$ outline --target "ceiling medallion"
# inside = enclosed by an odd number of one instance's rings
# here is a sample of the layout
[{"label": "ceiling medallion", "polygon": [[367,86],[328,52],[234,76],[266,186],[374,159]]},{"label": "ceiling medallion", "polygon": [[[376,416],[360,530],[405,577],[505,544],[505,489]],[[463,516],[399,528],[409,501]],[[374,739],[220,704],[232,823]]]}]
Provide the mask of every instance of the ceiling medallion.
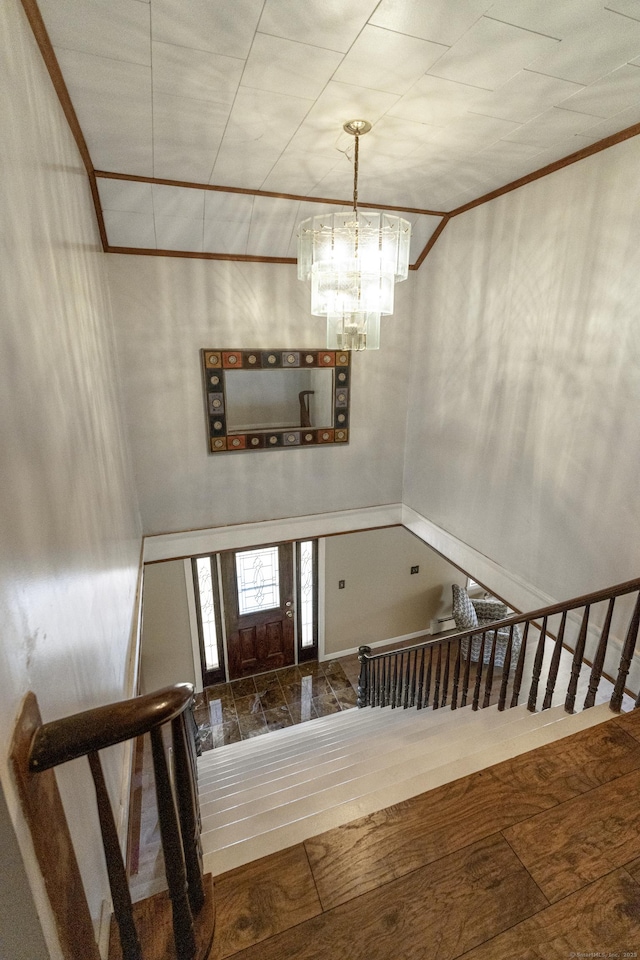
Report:
[{"label": "ceiling medallion", "polygon": [[353,120],[344,124],[343,130],[355,137],[353,210],[349,212],[317,215],[300,222],[298,229],[298,279],[311,281],[311,311],[314,316],[327,316],[327,348],[350,350],[378,349],[380,341],[380,316],[393,314],[395,283],[407,279],[411,228],[410,222],[397,216],[375,211],[362,213],[358,209],[359,138],[371,130],[371,124],[364,120]]}]

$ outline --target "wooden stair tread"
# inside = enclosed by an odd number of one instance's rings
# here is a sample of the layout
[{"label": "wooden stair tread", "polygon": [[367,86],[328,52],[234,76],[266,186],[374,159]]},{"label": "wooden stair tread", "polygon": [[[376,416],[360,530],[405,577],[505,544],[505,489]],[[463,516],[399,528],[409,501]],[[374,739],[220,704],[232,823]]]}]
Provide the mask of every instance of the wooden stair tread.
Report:
[{"label": "wooden stair tread", "polygon": [[[142,949],[143,960],[177,960],[173,934],[171,902],[166,890],[133,904],[133,915]],[[200,912],[193,920],[197,946],[195,960],[207,960],[212,946],[215,921],[215,912],[212,874],[206,874],[203,879],[205,902]],[[108,956],[109,960],[123,960],[117,925],[112,915]]]}]

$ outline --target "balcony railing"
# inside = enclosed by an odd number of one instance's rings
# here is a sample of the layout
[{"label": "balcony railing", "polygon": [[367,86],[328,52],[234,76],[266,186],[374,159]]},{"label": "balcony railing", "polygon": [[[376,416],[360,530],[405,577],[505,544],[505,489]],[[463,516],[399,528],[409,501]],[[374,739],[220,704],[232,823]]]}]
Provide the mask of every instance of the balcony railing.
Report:
[{"label": "balcony railing", "polygon": [[[473,711],[493,703],[498,636],[507,637],[497,699],[498,710],[517,706],[520,700],[527,648],[535,645],[532,672],[527,694],[527,706],[532,712],[537,709],[542,684],[543,688],[542,709],[549,709],[554,697],[562,652],[571,639],[572,662],[564,700],[565,711],[574,712],[581,668],[586,661],[591,667],[584,709],[594,706],[609,644],[615,606],[620,597],[636,598],[627,623],[610,703],[612,711],[620,711],[640,626],[640,578],[561,603],[552,605],[524,614],[515,614],[479,629],[475,628],[393,651],[375,654],[366,645],[359,648],[360,671],[358,691],[358,707],[449,708],[453,710],[471,704]],[[602,625],[595,629],[589,627],[590,615],[596,604],[606,604]],[[546,676],[542,677],[545,654],[551,653]],[[593,655],[591,662],[585,659],[588,638]],[[557,630],[551,633],[551,624],[558,622]],[[634,704],[640,707],[640,692]]]}]

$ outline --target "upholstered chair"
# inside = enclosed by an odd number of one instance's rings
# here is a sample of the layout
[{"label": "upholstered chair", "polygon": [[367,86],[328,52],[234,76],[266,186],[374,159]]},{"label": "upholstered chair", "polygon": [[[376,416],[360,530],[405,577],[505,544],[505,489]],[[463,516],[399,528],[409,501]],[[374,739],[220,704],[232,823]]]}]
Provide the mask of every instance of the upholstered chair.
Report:
[{"label": "upholstered chair", "polygon": [[[465,588],[456,584],[452,584],[453,604],[452,614],[458,631],[464,631],[479,627],[481,632],[471,637],[471,661],[478,662],[482,641],[482,630],[494,622],[505,618],[510,614],[506,605],[497,599],[471,599]],[[509,636],[509,628],[498,629],[496,641],[495,667],[503,667]],[[511,665],[511,669],[515,667],[522,640],[519,628],[514,626]],[[483,661],[486,665],[490,662],[494,635],[493,630],[488,630],[485,635],[485,644]],[[469,639],[462,641],[462,656],[466,659],[469,652]]]}]

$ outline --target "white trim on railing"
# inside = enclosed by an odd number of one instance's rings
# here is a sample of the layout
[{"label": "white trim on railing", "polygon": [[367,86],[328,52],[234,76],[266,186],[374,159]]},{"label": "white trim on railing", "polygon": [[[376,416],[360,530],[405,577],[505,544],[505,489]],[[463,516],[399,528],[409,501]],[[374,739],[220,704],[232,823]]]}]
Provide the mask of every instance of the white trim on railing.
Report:
[{"label": "white trim on railing", "polygon": [[402,524],[402,503],[385,505],[252,523],[240,524],[144,537],[144,563],[155,562],[254,546],[272,542],[313,539],[318,537]]},{"label": "white trim on railing", "polygon": [[[409,530],[451,562],[466,572],[471,571],[474,577],[493,594],[505,600],[512,608],[523,613],[561,602],[567,597],[551,597],[523,579],[514,574],[404,504],[402,510],[402,523]],[[604,671],[615,679],[624,639],[612,634],[609,639]],[[633,658],[627,684],[628,689],[636,691],[640,688],[640,649],[637,649]],[[566,635],[568,648],[573,649],[573,642],[579,630],[582,614],[581,610],[567,616],[572,628]],[[590,625],[585,656],[591,660],[599,637],[599,630]]]},{"label": "white trim on railing", "polygon": [[471,571],[474,579],[488,589],[491,594],[501,598],[517,611],[524,612],[555,604],[563,598],[551,597],[503,567],[412,509],[403,504],[402,511],[402,522],[405,527],[459,568],[465,572]]}]

